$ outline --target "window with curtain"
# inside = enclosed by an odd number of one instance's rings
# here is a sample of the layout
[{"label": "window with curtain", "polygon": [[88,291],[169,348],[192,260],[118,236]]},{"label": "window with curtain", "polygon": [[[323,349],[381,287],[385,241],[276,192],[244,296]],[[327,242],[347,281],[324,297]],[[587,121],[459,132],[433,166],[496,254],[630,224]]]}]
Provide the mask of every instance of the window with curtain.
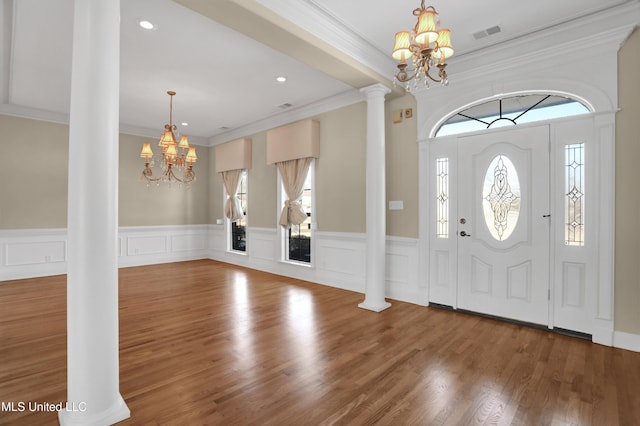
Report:
[{"label": "window with curtain", "polygon": [[283,229],[283,258],[288,261],[310,264],[312,260],[312,236],[313,200],[314,162],[312,158],[305,158],[277,163],[281,185],[281,200],[282,210],[279,223]]},{"label": "window with curtain", "polygon": [[246,252],[246,227],[247,173],[245,169],[235,169],[221,172],[226,198],[224,205],[224,214],[228,222],[227,231],[230,236],[230,243],[228,246],[230,250]]},{"label": "window with curtain", "polygon": [[247,186],[248,174],[246,170],[243,170],[241,174],[236,195],[240,207],[241,217],[236,220],[231,222],[231,226],[228,229],[228,237],[230,240],[230,246],[232,251],[246,252],[247,241],[246,237],[247,219]]}]

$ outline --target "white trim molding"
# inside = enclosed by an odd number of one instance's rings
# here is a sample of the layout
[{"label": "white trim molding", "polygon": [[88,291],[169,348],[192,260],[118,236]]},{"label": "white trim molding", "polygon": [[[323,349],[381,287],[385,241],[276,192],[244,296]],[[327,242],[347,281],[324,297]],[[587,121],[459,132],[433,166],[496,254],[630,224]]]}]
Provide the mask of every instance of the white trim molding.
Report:
[{"label": "white trim molding", "polygon": [[636,352],[640,352],[640,335],[619,331],[615,331],[613,335],[613,345],[614,347],[628,350]]}]

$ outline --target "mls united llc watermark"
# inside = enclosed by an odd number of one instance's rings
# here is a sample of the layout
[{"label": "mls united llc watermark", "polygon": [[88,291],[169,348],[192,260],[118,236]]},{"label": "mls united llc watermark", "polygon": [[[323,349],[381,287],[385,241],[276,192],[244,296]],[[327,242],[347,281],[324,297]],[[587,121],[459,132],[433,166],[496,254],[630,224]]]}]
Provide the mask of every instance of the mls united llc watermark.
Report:
[{"label": "mls united llc watermark", "polygon": [[58,412],[62,411],[75,412],[85,412],[87,408],[85,402],[61,402],[57,403],[43,402],[6,401],[5,401],[0,402],[2,412],[23,412],[27,411],[32,412]]}]

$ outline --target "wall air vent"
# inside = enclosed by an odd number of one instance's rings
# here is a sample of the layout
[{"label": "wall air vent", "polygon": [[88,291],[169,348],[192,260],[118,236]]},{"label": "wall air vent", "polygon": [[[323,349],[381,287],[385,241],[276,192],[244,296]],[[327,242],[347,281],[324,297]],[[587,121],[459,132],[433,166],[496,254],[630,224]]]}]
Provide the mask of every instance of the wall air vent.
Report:
[{"label": "wall air vent", "polygon": [[496,34],[501,32],[501,28],[497,25],[496,26],[490,27],[472,34],[475,40],[478,40],[487,37],[491,35]]}]

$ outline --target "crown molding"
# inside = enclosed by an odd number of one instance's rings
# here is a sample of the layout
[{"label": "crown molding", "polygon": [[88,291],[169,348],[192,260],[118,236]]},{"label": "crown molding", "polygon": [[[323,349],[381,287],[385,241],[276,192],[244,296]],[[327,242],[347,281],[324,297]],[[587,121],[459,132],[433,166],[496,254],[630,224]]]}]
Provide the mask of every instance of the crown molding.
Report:
[{"label": "crown molding", "polygon": [[314,0],[258,0],[258,2],[283,18],[295,24],[321,40],[325,42],[374,71],[383,76],[393,76],[396,72],[396,65],[390,54],[380,50],[363,36],[356,32],[341,20],[321,6]]},{"label": "crown molding", "polygon": [[213,146],[268,130],[297,121],[313,117],[313,116],[357,103],[366,101],[366,97],[358,89],[353,89],[331,97],[326,98],[316,102],[274,115],[252,123],[209,138],[208,146]]},{"label": "crown molding", "polygon": [[[576,51],[591,49],[594,59],[600,56],[598,46],[610,49],[614,46],[616,52],[627,37],[640,22],[640,2],[635,0],[621,5],[548,28],[524,35],[520,37],[493,45],[487,46],[473,52],[462,54],[451,59],[448,66],[451,76],[452,85],[457,76],[472,75],[477,77],[480,68],[491,69],[494,73],[502,67],[509,66],[520,61],[540,61],[542,57],[546,62],[550,62],[550,57],[566,57]],[[599,30],[595,35],[593,28]]]},{"label": "crown molding", "polygon": [[[34,108],[11,104],[0,104],[0,114],[10,116],[22,118],[31,119],[65,125],[69,126],[69,114]],[[119,128],[119,133],[136,136],[147,137],[155,139],[160,137],[161,129],[152,129],[131,125],[124,123],[120,123]],[[194,145],[203,146],[209,146],[208,138],[189,135],[189,143]]]},{"label": "crown molding", "polygon": [[[593,51],[598,52],[598,60],[602,60],[609,55],[615,56],[619,48],[633,30],[635,25],[630,24],[625,26],[621,26],[608,31],[597,34],[591,34],[584,37],[563,42],[557,41],[553,46],[545,45],[535,49],[531,46],[527,47],[520,45],[505,46],[501,48],[499,54],[485,57],[490,61],[479,61],[477,57],[462,63],[464,70],[455,74],[456,81],[476,80],[481,76],[493,73],[497,70],[509,77],[507,70],[529,66],[532,69],[551,66],[555,63],[560,63],[582,58],[589,55],[594,56]],[[507,52],[526,52],[519,55],[511,55]]]},{"label": "crown molding", "polygon": [[40,109],[7,103],[5,103],[0,105],[0,114],[22,118],[32,119],[49,122],[68,125],[69,123],[69,114]]}]

